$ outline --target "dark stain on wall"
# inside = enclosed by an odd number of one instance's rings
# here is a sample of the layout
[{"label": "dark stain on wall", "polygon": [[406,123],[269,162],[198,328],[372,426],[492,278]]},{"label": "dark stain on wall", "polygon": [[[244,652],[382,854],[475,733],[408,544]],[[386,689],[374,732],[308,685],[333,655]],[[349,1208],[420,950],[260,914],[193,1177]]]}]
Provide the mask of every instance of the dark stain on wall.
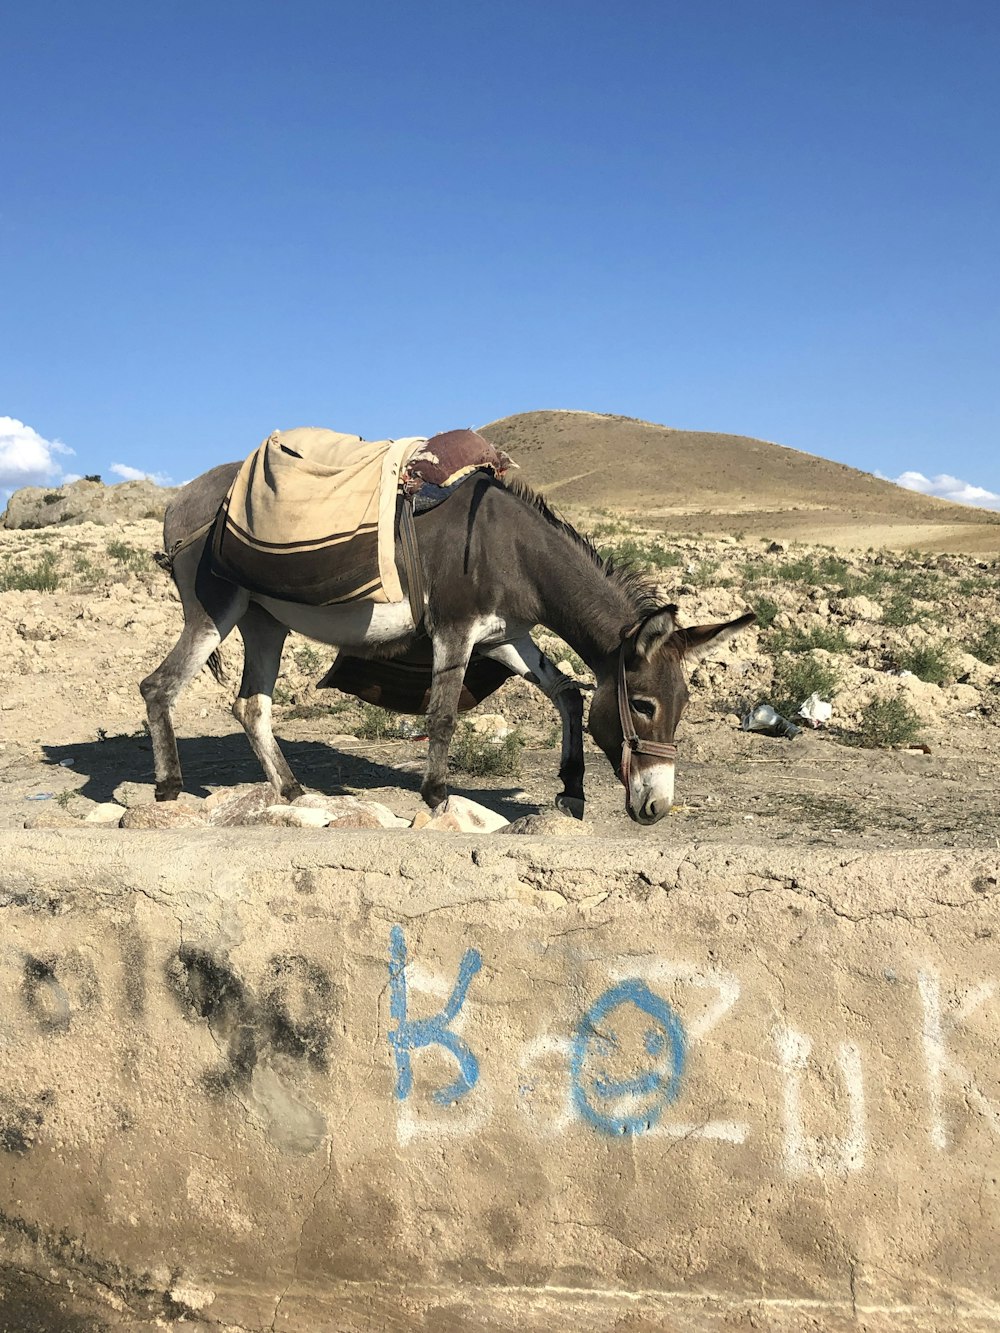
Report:
[{"label": "dark stain on wall", "polygon": [[190,1019],[205,1018],[217,1043],[226,1045],[224,1064],[205,1075],[206,1086],[217,1092],[247,1086],[257,1062],[257,1038],[253,1000],[243,983],[226,964],[205,950],[185,945],[176,952],[167,967],[168,982]]},{"label": "dark stain on wall", "polygon": [[24,960],[21,989],[22,999],[41,1029],[50,1032],[59,1032],[67,1030],[70,1024],[70,1003],[68,994],[57,977],[54,956],[39,959],[28,954]]},{"label": "dark stain on wall", "polygon": [[131,1014],[137,1018],[144,1016],[146,1001],[146,971],[148,960],[148,951],[145,941],[137,931],[127,928],[121,933],[120,946],[124,964],[123,973],[123,982],[126,1004]]},{"label": "dark stain on wall", "polygon": [[276,955],[268,962],[265,993],[259,999],[224,960],[203,949],[182,945],[167,965],[168,983],[189,1020],[205,1019],[217,1044],[224,1049],[224,1062],[204,1076],[205,1085],[215,1094],[247,1087],[258,1061],[272,1052],[306,1062],[313,1068],[325,1072],[337,1001],[335,989],[325,969],[301,955]]},{"label": "dark stain on wall", "polygon": [[62,953],[39,956],[25,954],[22,970],[21,999],[41,1030],[51,1034],[68,1031],[75,1012],[89,1008],[99,999],[100,991],[97,975],[91,960],[78,950],[70,950]]},{"label": "dark stain on wall", "polygon": [[[131,1272],[123,1266],[90,1253],[79,1239],[67,1230],[49,1231],[26,1218],[0,1211],[0,1248],[6,1254],[18,1254],[19,1264],[0,1263],[0,1333],[108,1333],[111,1329],[131,1330],[141,1327],[161,1327],[164,1319],[190,1321],[197,1313],[173,1299],[168,1293],[182,1275],[179,1269],[174,1272],[165,1291],[158,1286],[149,1272]],[[96,1311],[106,1305],[106,1291],[113,1291],[127,1307],[126,1312],[105,1315]],[[91,1301],[85,1288],[88,1283],[101,1290],[98,1299]],[[37,1266],[45,1275],[42,1281],[32,1269]]]},{"label": "dark stain on wall", "polygon": [[45,1089],[37,1097],[33,1105],[19,1102],[7,1096],[0,1096],[0,1151],[10,1154],[26,1155],[34,1144],[38,1131],[44,1123],[44,1109],[54,1101],[54,1095],[51,1089]]},{"label": "dark stain on wall", "polygon": [[270,985],[261,1002],[261,1010],[269,1041],[274,1049],[294,1057],[307,1059],[312,1067],[322,1072],[328,1070],[327,1055],[337,1003],[334,988],[326,971],[319,965],[301,955],[276,955],[269,960],[268,970]]},{"label": "dark stain on wall", "polygon": [[51,1284],[22,1269],[0,1265],[0,1333],[105,1333],[109,1326],[94,1317],[72,1312],[70,1291],[61,1292]]}]

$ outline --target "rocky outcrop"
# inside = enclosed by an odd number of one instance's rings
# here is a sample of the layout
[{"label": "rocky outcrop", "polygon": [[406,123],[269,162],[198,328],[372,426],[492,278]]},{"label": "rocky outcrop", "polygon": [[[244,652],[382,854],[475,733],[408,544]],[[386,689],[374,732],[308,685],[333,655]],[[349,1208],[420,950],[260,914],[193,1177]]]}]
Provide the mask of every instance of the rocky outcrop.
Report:
[{"label": "rocky outcrop", "polygon": [[88,522],[107,524],[146,519],[162,519],[165,508],[179,488],[162,487],[148,480],[129,481],[107,486],[103,482],[83,479],[57,488],[27,487],[14,492],[0,518],[0,526],[9,529],[30,529]]}]

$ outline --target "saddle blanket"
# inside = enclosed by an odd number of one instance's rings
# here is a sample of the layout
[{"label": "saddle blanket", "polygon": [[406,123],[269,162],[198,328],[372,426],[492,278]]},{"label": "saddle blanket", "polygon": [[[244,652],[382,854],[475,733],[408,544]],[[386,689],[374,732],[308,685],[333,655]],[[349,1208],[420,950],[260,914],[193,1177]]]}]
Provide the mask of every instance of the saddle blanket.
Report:
[{"label": "saddle blanket", "polygon": [[404,599],[395,556],[395,540],[402,495],[412,500],[426,488],[447,495],[452,487],[480,468],[500,477],[512,464],[510,458],[472,430],[450,431],[437,436],[372,441],[326,429],[307,427],[274,432],[243,463],[222,506],[211,539],[212,567],[218,574],[256,593],[310,605],[327,605],[358,601],[389,603]]}]

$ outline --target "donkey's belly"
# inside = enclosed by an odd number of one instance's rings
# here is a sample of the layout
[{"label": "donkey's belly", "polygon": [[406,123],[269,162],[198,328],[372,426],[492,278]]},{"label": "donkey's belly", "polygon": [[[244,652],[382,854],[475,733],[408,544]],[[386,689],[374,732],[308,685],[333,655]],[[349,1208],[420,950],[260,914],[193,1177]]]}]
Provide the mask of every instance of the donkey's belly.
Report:
[{"label": "donkey's belly", "polygon": [[414,626],[408,602],[375,605],[367,604],[314,607],[255,595],[254,599],[282,624],[294,631],[321,642],[340,647],[371,645],[392,641],[412,632]]}]

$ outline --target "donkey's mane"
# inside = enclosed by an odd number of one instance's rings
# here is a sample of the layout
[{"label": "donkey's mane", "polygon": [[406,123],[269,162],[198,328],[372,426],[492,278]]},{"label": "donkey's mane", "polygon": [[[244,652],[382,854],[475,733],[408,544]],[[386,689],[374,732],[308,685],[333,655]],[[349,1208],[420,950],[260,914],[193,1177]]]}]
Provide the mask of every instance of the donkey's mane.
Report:
[{"label": "donkey's mane", "polygon": [[600,553],[592,539],[582,534],[551,507],[544,497],[520,479],[505,477],[501,484],[516,497],[539,513],[548,524],[560,532],[571,542],[612,582],[624,593],[638,616],[646,615],[660,608],[663,600],[645,572],[632,561]]}]

